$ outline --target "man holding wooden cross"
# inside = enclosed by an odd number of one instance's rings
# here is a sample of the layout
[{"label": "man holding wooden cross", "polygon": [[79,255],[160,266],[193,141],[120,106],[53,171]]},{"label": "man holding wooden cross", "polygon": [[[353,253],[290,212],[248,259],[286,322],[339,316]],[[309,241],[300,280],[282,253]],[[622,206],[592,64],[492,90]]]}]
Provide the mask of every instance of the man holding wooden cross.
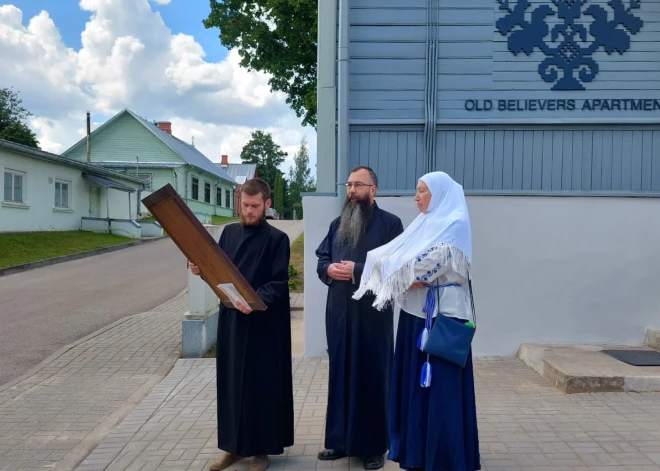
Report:
[{"label": "man holding wooden cross", "polygon": [[[271,205],[269,185],[260,179],[252,179],[243,184],[241,191],[241,222],[225,226],[218,244],[267,306],[266,311],[252,311],[250,307],[238,302],[237,309],[228,308],[221,304],[218,323],[216,364],[217,372],[218,447],[225,452],[211,463],[210,471],[225,470],[245,457],[253,457],[249,471],[265,471],[270,465],[268,455],[281,455],[285,448],[294,444],[292,365],[288,271],[290,256],[290,241],[286,234],[266,222],[265,211]],[[190,262],[191,273],[199,275],[200,269]]]}]

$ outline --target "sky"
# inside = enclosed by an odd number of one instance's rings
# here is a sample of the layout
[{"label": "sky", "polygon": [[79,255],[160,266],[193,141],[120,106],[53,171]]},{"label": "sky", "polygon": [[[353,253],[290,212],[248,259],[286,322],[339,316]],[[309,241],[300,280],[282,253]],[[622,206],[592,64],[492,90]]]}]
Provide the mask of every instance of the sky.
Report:
[{"label": "sky", "polygon": [[86,111],[91,113],[93,130],[125,107],[151,121],[172,121],[172,133],[186,142],[191,142],[213,162],[220,162],[222,154],[229,155],[229,163],[240,163],[240,150],[249,141],[251,132],[257,129],[268,131],[289,156],[281,169],[287,173],[303,136],[307,136],[313,175],[316,161],[316,133],[313,128],[300,126],[301,120],[286,106],[284,93],[271,93],[267,75],[240,68],[237,51],[224,48],[219,42],[219,29],[207,29],[201,24],[211,11],[208,0],[11,0],[0,0],[0,56],[4,65],[0,68],[0,88],[13,87],[32,114],[28,123],[37,135],[43,150],[55,153],[62,153],[85,135]]}]

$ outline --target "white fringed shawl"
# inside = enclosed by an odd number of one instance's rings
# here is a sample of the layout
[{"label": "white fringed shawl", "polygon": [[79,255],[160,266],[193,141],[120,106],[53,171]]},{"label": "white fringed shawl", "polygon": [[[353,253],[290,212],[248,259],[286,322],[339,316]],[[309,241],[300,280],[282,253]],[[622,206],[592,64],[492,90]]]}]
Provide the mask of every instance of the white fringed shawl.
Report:
[{"label": "white fringed shawl", "polygon": [[359,287],[352,298],[357,300],[369,292],[375,295],[374,308],[381,310],[392,302],[401,303],[406,292],[416,280],[415,271],[415,263],[431,251],[440,265],[451,265],[453,270],[467,279],[469,273],[471,260],[471,231],[469,215],[462,187],[444,172],[432,172],[420,178],[428,187],[431,193],[431,200],[427,212],[419,214],[403,233],[387,244],[368,252]]}]

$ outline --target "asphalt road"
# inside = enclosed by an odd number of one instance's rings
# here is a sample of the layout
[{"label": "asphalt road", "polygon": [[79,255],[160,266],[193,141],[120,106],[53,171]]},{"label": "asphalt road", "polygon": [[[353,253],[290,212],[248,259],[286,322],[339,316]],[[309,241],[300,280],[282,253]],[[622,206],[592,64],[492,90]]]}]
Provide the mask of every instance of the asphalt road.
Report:
[{"label": "asphalt road", "polygon": [[27,271],[22,273],[0,277],[0,386],[21,375],[59,349],[121,318],[150,310],[180,293],[187,285],[186,259],[170,238],[113,252]]}]

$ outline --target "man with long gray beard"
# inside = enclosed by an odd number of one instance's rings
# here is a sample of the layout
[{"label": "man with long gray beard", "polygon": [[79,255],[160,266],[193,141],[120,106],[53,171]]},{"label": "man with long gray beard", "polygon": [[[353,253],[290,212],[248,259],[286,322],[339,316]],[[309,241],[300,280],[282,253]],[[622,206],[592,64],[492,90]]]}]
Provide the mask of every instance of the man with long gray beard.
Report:
[{"label": "man with long gray beard", "polygon": [[388,421],[388,405],[393,344],[393,311],[391,307],[380,312],[373,308],[374,296],[368,295],[359,300],[353,300],[352,295],[359,286],[366,256],[369,251],[389,242],[403,232],[403,225],[398,217],[379,208],[375,202],[378,180],[372,169],[360,166],[352,171],[346,185],[347,196],[341,216],[332,221],[327,235],[316,251],[318,259],[317,272],[321,281],[328,286],[326,310],[326,331],[329,359],[329,384],[325,439],[325,449],[318,454],[319,460],[336,460],[350,455],[364,459],[364,469],[381,469],[384,465],[384,456],[389,446]]}]

